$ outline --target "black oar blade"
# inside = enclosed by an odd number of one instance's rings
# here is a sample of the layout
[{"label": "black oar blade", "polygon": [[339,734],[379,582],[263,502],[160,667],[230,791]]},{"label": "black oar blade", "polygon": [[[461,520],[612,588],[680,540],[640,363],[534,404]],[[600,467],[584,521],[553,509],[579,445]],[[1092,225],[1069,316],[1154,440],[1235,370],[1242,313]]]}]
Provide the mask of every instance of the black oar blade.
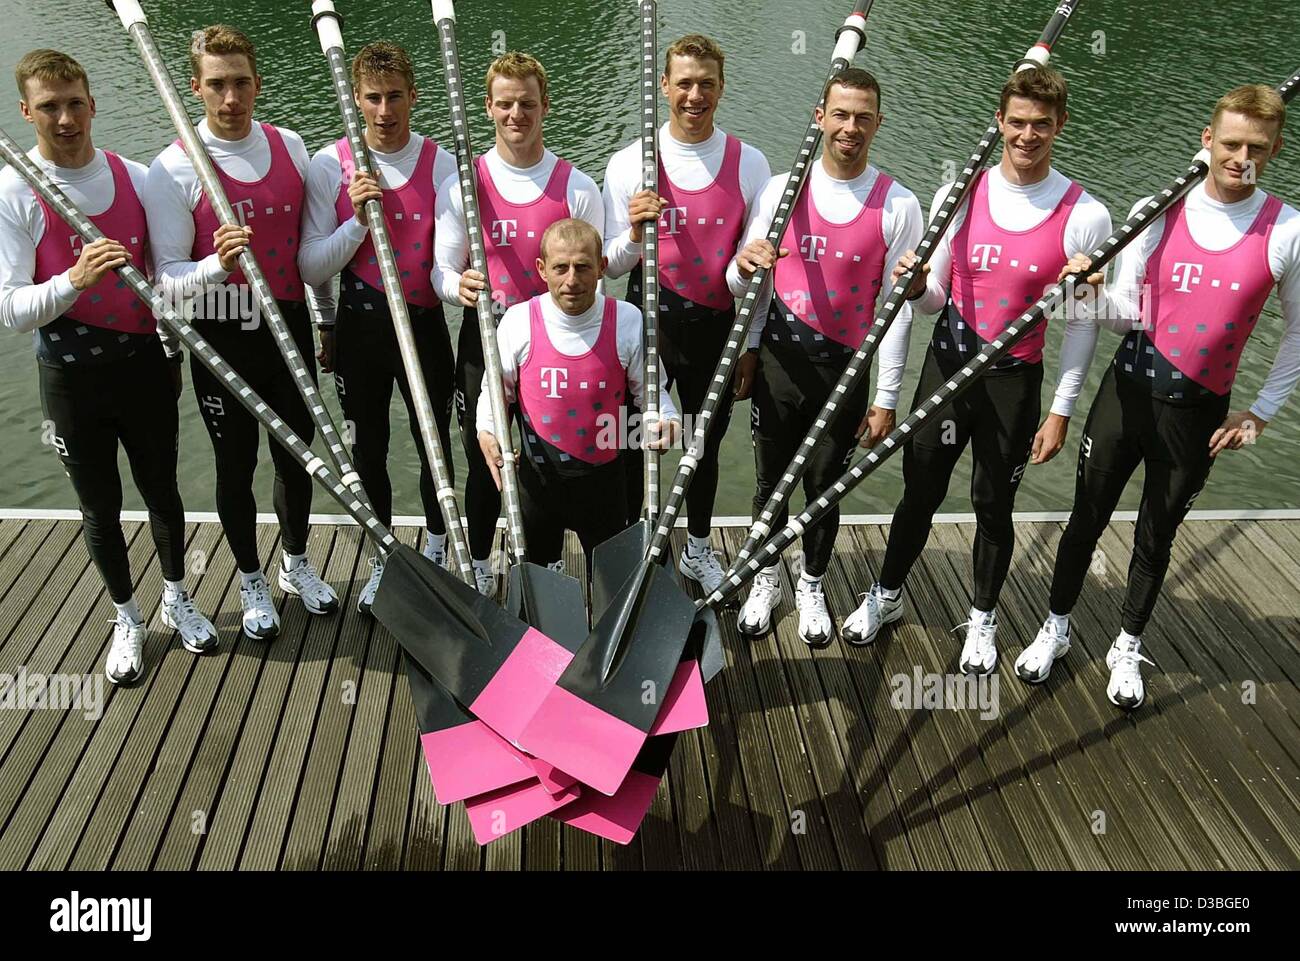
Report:
[{"label": "black oar blade", "polygon": [[707,710],[697,664],[682,657],[695,615],[694,603],[682,592],[670,573],[656,564],[642,563],[621,591],[619,601],[610,607],[524,730],[520,745],[605,795],[617,792],[649,735],[665,725],[680,730],[707,724]]},{"label": "black oar blade", "polygon": [[715,610],[709,606],[697,610],[686,649],[689,654],[698,658],[704,683],[710,681],[725,667],[725,658],[719,621]]},{"label": "black oar blade", "polygon": [[[584,593],[581,583],[577,579],[535,564],[525,563],[512,566],[508,576],[505,609],[520,620],[533,626],[571,652],[576,652],[586,640],[589,630]],[[532,610],[523,610],[525,598],[530,602]]]},{"label": "black oar blade", "polygon": [[618,596],[620,590],[645,558],[653,535],[653,530],[647,520],[641,520],[596,547],[592,552],[591,565],[591,606],[593,623],[598,622]]}]

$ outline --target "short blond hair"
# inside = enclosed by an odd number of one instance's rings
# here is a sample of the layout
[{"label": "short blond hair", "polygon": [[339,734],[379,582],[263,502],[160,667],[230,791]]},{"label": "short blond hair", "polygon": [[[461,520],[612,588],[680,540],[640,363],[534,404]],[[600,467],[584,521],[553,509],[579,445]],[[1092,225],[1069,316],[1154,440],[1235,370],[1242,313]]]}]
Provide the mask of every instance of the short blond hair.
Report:
[{"label": "short blond hair", "polygon": [[351,66],[353,87],[359,87],[363,78],[375,81],[388,74],[397,74],[402,76],[409,88],[415,88],[415,76],[412,61],[406,50],[397,44],[385,41],[378,41],[365,45],[356,55]]},{"label": "short blond hair", "polygon": [[489,67],[486,76],[486,86],[487,96],[491,99],[493,82],[500,76],[523,81],[531,77],[536,78],[542,99],[547,101],[549,83],[546,70],[539,60],[527,53],[515,51],[510,51],[496,58]]},{"label": "short blond hair", "polygon": [[599,231],[587,221],[573,218],[553,222],[543,234],[540,251],[542,261],[549,261],[548,254],[549,245],[553,239],[564,242],[589,245],[598,265],[603,255],[603,239]]},{"label": "short blond hair", "polygon": [[190,59],[192,75],[195,79],[201,79],[201,61],[204,54],[222,55],[244,55],[248,59],[253,75],[257,77],[257,60],[255,45],[242,31],[224,24],[214,24],[194,32],[190,51]]},{"label": "short blond hair", "polygon": [[18,61],[14,73],[21,99],[26,100],[25,82],[30,79],[34,78],[48,82],[69,82],[80,81],[84,84],[88,97],[91,91],[87,74],[83,67],[72,57],[57,50],[43,48],[30,51]]},{"label": "short blond hair", "polygon": [[671,76],[671,67],[674,57],[681,56],[701,60],[712,60],[718,64],[720,82],[725,82],[725,56],[722,49],[716,41],[704,35],[692,34],[683,37],[673,42],[667,49],[665,56],[665,76]]},{"label": "short blond hair", "polygon": [[1221,97],[1215,106],[1211,122],[1211,128],[1216,126],[1221,115],[1225,112],[1239,113],[1265,123],[1276,123],[1277,134],[1281,134],[1286,118],[1286,103],[1276,90],[1264,84],[1249,84],[1234,88]]}]

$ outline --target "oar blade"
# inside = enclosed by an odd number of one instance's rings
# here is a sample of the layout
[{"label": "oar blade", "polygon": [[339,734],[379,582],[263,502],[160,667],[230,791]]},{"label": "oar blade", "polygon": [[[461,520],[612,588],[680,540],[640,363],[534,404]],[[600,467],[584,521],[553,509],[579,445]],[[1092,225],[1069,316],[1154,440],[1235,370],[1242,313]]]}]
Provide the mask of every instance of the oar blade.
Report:
[{"label": "oar blade", "polygon": [[703,682],[708,683],[725,667],[725,656],[722,641],[722,633],[716,611],[711,607],[705,607],[697,610],[687,647],[687,652],[694,652],[699,660]]},{"label": "oar blade", "polygon": [[618,596],[621,589],[646,557],[654,532],[648,521],[641,520],[600,544],[593,550],[591,561],[591,606],[593,622],[598,622]]},{"label": "oar blade", "polygon": [[645,744],[618,790],[611,797],[590,791],[551,817],[569,826],[623,845],[630,843],[649,811],[668,767],[671,754],[677,740],[676,734],[650,738]]},{"label": "oar blade", "polygon": [[[589,632],[585,598],[582,584],[575,578],[532,563],[514,564],[508,573],[505,609],[516,618],[534,627],[572,652],[576,652],[586,639]],[[524,610],[526,598],[531,605],[532,610]]]},{"label": "oar blade", "polygon": [[527,783],[501,789],[467,801],[465,807],[473,833],[478,843],[483,846],[500,839],[547,815],[558,811],[578,800],[583,794],[580,786],[574,785],[553,795],[537,779]]}]

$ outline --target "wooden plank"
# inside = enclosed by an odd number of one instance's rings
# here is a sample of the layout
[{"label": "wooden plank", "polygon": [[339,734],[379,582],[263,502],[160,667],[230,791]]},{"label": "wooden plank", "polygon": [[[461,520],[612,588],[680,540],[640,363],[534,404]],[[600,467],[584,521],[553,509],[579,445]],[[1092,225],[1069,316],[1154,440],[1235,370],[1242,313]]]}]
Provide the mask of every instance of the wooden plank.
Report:
[{"label": "wooden plank", "polygon": [[403,859],[403,866],[405,870],[424,871],[438,870],[442,868],[445,849],[446,824],[449,809],[436,804],[427,766],[422,756],[413,758],[410,819]]},{"label": "wooden plank", "polygon": [[43,594],[43,589],[56,569],[64,563],[66,555],[71,551],[73,556],[70,560],[74,567],[87,557],[84,546],[80,541],[80,524],[75,522],[36,521],[28,525],[0,566],[0,582],[10,579],[10,584],[0,601],[0,636],[5,642],[30,608],[40,599],[49,600]]},{"label": "wooden plank", "polygon": [[[10,549],[28,525],[34,522],[21,518],[0,519],[0,572],[9,571],[15,578],[21,569],[21,565],[13,564],[6,564]],[[0,579],[0,597],[7,591],[10,582]]]},{"label": "wooden plank", "polygon": [[[36,586],[27,606],[12,625],[6,636],[0,636],[0,667],[6,670],[26,665],[30,673],[36,669],[30,662],[34,652],[47,642],[52,623],[70,602],[70,594],[86,570],[92,566],[89,555],[81,538],[75,536],[45,579]],[[128,523],[123,529],[129,555],[131,541],[139,526]],[[74,614],[84,618],[91,599],[82,597],[80,602],[85,606]],[[79,530],[79,524],[64,520],[65,525]],[[103,609],[111,620],[114,609],[110,606]],[[51,543],[47,548],[53,552],[59,545]]]}]

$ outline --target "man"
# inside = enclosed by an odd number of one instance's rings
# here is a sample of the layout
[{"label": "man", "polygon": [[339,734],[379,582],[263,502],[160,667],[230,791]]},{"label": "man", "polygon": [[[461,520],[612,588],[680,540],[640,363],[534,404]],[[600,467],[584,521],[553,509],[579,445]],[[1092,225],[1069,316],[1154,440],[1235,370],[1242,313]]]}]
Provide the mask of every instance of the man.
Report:
[{"label": "man", "polygon": [[[644,401],[642,319],[636,308],[598,293],[605,266],[600,231],[584,221],[566,218],[545,230],[536,269],[546,282],[549,292],[507,309],[497,330],[507,404],[518,403],[523,452],[519,473],[524,531],[533,560],[559,569],[565,529],[575,531],[589,560],[593,547],[624,529],[625,513],[624,473],[620,458],[620,410],[630,397],[639,404]],[[501,448],[495,431],[485,377],[476,415],[482,456],[496,485],[500,488]],[[646,426],[652,448],[661,451],[671,445],[679,427],[672,401],[661,391],[661,422]]]},{"label": "man", "polygon": [[[495,147],[476,159],[477,191],[495,315],[548,290],[536,267],[545,230],[558,221],[575,217],[603,230],[603,201],[593,180],[544,147],[544,121],[550,109],[547,73],[541,63],[525,53],[511,52],[496,58],[487,72],[485,107],[496,128]],[[496,594],[496,576],[490,558],[500,506],[500,493],[485,465],[475,435],[475,419],[485,370],[476,308],[477,298],[489,280],[469,267],[470,251],[460,190],[454,183],[439,194],[434,283],[446,303],[463,305],[464,313],[457,348],[456,379],[458,415],[469,468],[465,490],[469,543],[478,586],[485,595]]]},{"label": "man", "polygon": [[[644,190],[643,159],[640,140],[617,152],[609,163],[605,179],[605,249],[611,278],[630,273],[627,299],[639,307],[643,304],[642,247],[645,223],[658,219],[660,300],[658,346],[667,387],[675,383],[683,412],[692,417],[700,412],[735,317],[735,306],[726,276],[727,267],[740,248],[743,231],[772,172],[761,152],[718,129],[714,120],[725,89],[724,52],[711,38],[692,34],[674,42],[667,50],[661,88],[671,116],[659,132],[659,194]],[[709,542],[719,473],[718,453],[729,423],[733,398],[747,398],[752,384],[738,373],[732,395],[722,399],[687,495],[688,536],[678,569],[709,594],[721,583],[723,573]],[[625,454],[629,491],[627,523],[634,522],[642,508],[644,479],[638,450]]]},{"label": "man", "polygon": [[[754,373],[752,428],[756,467],[755,516],[762,510],[874,320],[878,299],[900,257],[920,241],[921,210],[915,195],[869,162],[870,147],[883,122],[880,85],[869,72],[851,67],[831,82],[815,118],[824,131],[825,149],[791,215],[787,235],[799,254],[775,250],[765,238],[788,183],[788,174],[773,178],[762,194],[746,233],[747,243],[728,272],[732,292],[740,296],[758,267],[775,268],[770,308],[759,314],[767,320],[753,331],[741,370]],[[802,482],[810,503],[840,476],[860,437],[870,447],[891,431],[906,360],[911,321],[910,308],[905,305],[880,347],[880,376],[875,405],[867,407],[867,378],[839,402],[843,409],[808,465]],[[804,559],[796,593],[800,638],[813,647],[829,645],[834,633],[821,586],[839,526],[838,507],[803,533]],[[757,574],[737,624],[742,633],[758,636],[770,629],[771,613],[782,601],[775,563]],[[784,506],[773,522],[783,527],[789,513]]]},{"label": "man", "polygon": [[87,548],[118,612],[104,673],[112,683],[129,683],[141,676],[145,621],[136,598],[121,521],[122,491],[117,463],[119,442],[126,451],[136,485],[148,508],[151,529],[164,579],[162,623],[178,631],[183,645],[195,654],[215,650],[218,638],[212,625],[195,607],[184,585],[185,512],[176,482],[181,351],[171,342],[165,359],[150,309],[112,271],[128,263],[148,271],[148,237],[141,195],[147,172],[143,166],[94,147],[91,128],[96,109],[84,68],[67,54],[43,48],[23,55],[15,70],[22,116],[35,127],[37,146],[28,154],[106,236],[87,246],[11,168],[0,173],[0,321],[19,332],[34,331],[43,412],[53,429],[52,443],[78,496]]},{"label": "man", "polygon": [[[989,675],[996,667],[996,606],[1014,551],[1013,503],[1026,463],[1046,464],[1060,449],[1095,346],[1096,330],[1088,311],[1102,305],[1071,304],[1061,347],[1061,369],[1050,414],[1039,426],[1045,325],[1015,347],[945,412],[917,429],[904,452],[905,494],[894,515],[880,578],[842,627],[850,643],[871,644],[881,626],[902,616],[902,587],[929,536],[933,517],[945,498],[953,471],[968,443],[972,449],[971,501],[978,521],[974,547],[974,597],[959,665],[964,674]],[[928,278],[918,278],[911,291],[923,313],[940,312],[912,406],[920,405],[1056,282],[1073,251],[1092,250],[1111,232],[1106,208],[1052,166],[1053,147],[1067,120],[1067,87],[1059,73],[1044,67],[1016,72],[1003,88],[997,117],[1003,139],[1001,163],[981,174],[927,267]],[[948,186],[937,192],[930,216],[938,215]],[[909,253],[895,273],[897,277],[915,261]]]},{"label": "man", "polygon": [[[221,225],[180,142],[172,143],[150,165],[144,200],[159,278],[173,296],[196,296],[196,328],[302,440],[310,445],[315,427],[236,260],[245,247],[253,249],[296,345],[315,378],[312,334],[296,260],[308,157],[301,139],[290,131],[253,121],[254,104],[261,87],[254,46],[242,32],[220,24],[197,31],[190,53],[192,90],[203,104],[205,115],[197,133],[215,164],[223,189],[244,225]],[[214,449],[217,511],[240,572],[243,633],[267,641],[278,634],[279,620],[256,547],[256,504],[252,488],[257,462],[259,425],[219,380],[192,359],[195,394]],[[313,483],[299,461],[267,437],[275,469],[274,507],[280,523],[282,555],[277,582],[284,591],[299,596],[309,613],[326,615],[337,609],[337,595],[319,577],[305,557]]]},{"label": "man", "polygon": [[[346,136],[314,155],[307,176],[307,206],[298,261],[304,282],[314,286],[318,302],[331,302],[333,277],[342,273],[336,325],[324,309],[320,332],[322,369],[333,374],[345,417],[352,426],[352,454],[377,518],[391,525],[393,495],[387,467],[392,392],[395,382],[405,404],[420,463],[419,491],[426,522],[425,556],[444,564],[446,532],[386,296],[364,208],[371,199],[382,201],[423,373],[446,456],[450,463],[450,422],[455,361],[441,303],[431,281],[435,220],[433,212],[440,184],[455,191],[456,160],[433,141],[410,131],[410,112],[417,98],[412,62],[404,48],[379,41],[361,48],[352,64],[353,95],[365,121],[365,139],[383,186],[372,176],[358,172]],[[384,571],[382,554],[371,557],[372,574],[358,597],[357,610],[368,614]]]},{"label": "man", "polygon": [[[1281,97],[1268,86],[1247,85],[1233,89],[1219,100],[1201,141],[1209,154],[1210,176],[1151,225],[1119,258],[1107,324],[1125,335],[1090,410],[1080,447],[1075,499],[1070,521],[1059,545],[1047,621],[1015,663],[1020,678],[1035,683],[1046,680],[1055,661],[1070,649],[1069,615],[1081,591],[1096,546],[1133,471],[1143,462],[1145,475],[1119,635],[1108,652],[1108,699],[1117,706],[1133,710],[1145,700],[1140,643],[1166,574],[1176,531],[1200,492],[1219,453],[1248,444],[1275,419],[1300,378],[1300,214],[1257,187],[1258,180],[1281,148],[1286,109]],[[1231,392],[1245,344],[1255,329],[1272,288],[1279,291],[1285,328],[1272,369],[1250,410],[1232,411]],[[1087,270],[1091,259],[1080,255],[1071,269]]]}]

